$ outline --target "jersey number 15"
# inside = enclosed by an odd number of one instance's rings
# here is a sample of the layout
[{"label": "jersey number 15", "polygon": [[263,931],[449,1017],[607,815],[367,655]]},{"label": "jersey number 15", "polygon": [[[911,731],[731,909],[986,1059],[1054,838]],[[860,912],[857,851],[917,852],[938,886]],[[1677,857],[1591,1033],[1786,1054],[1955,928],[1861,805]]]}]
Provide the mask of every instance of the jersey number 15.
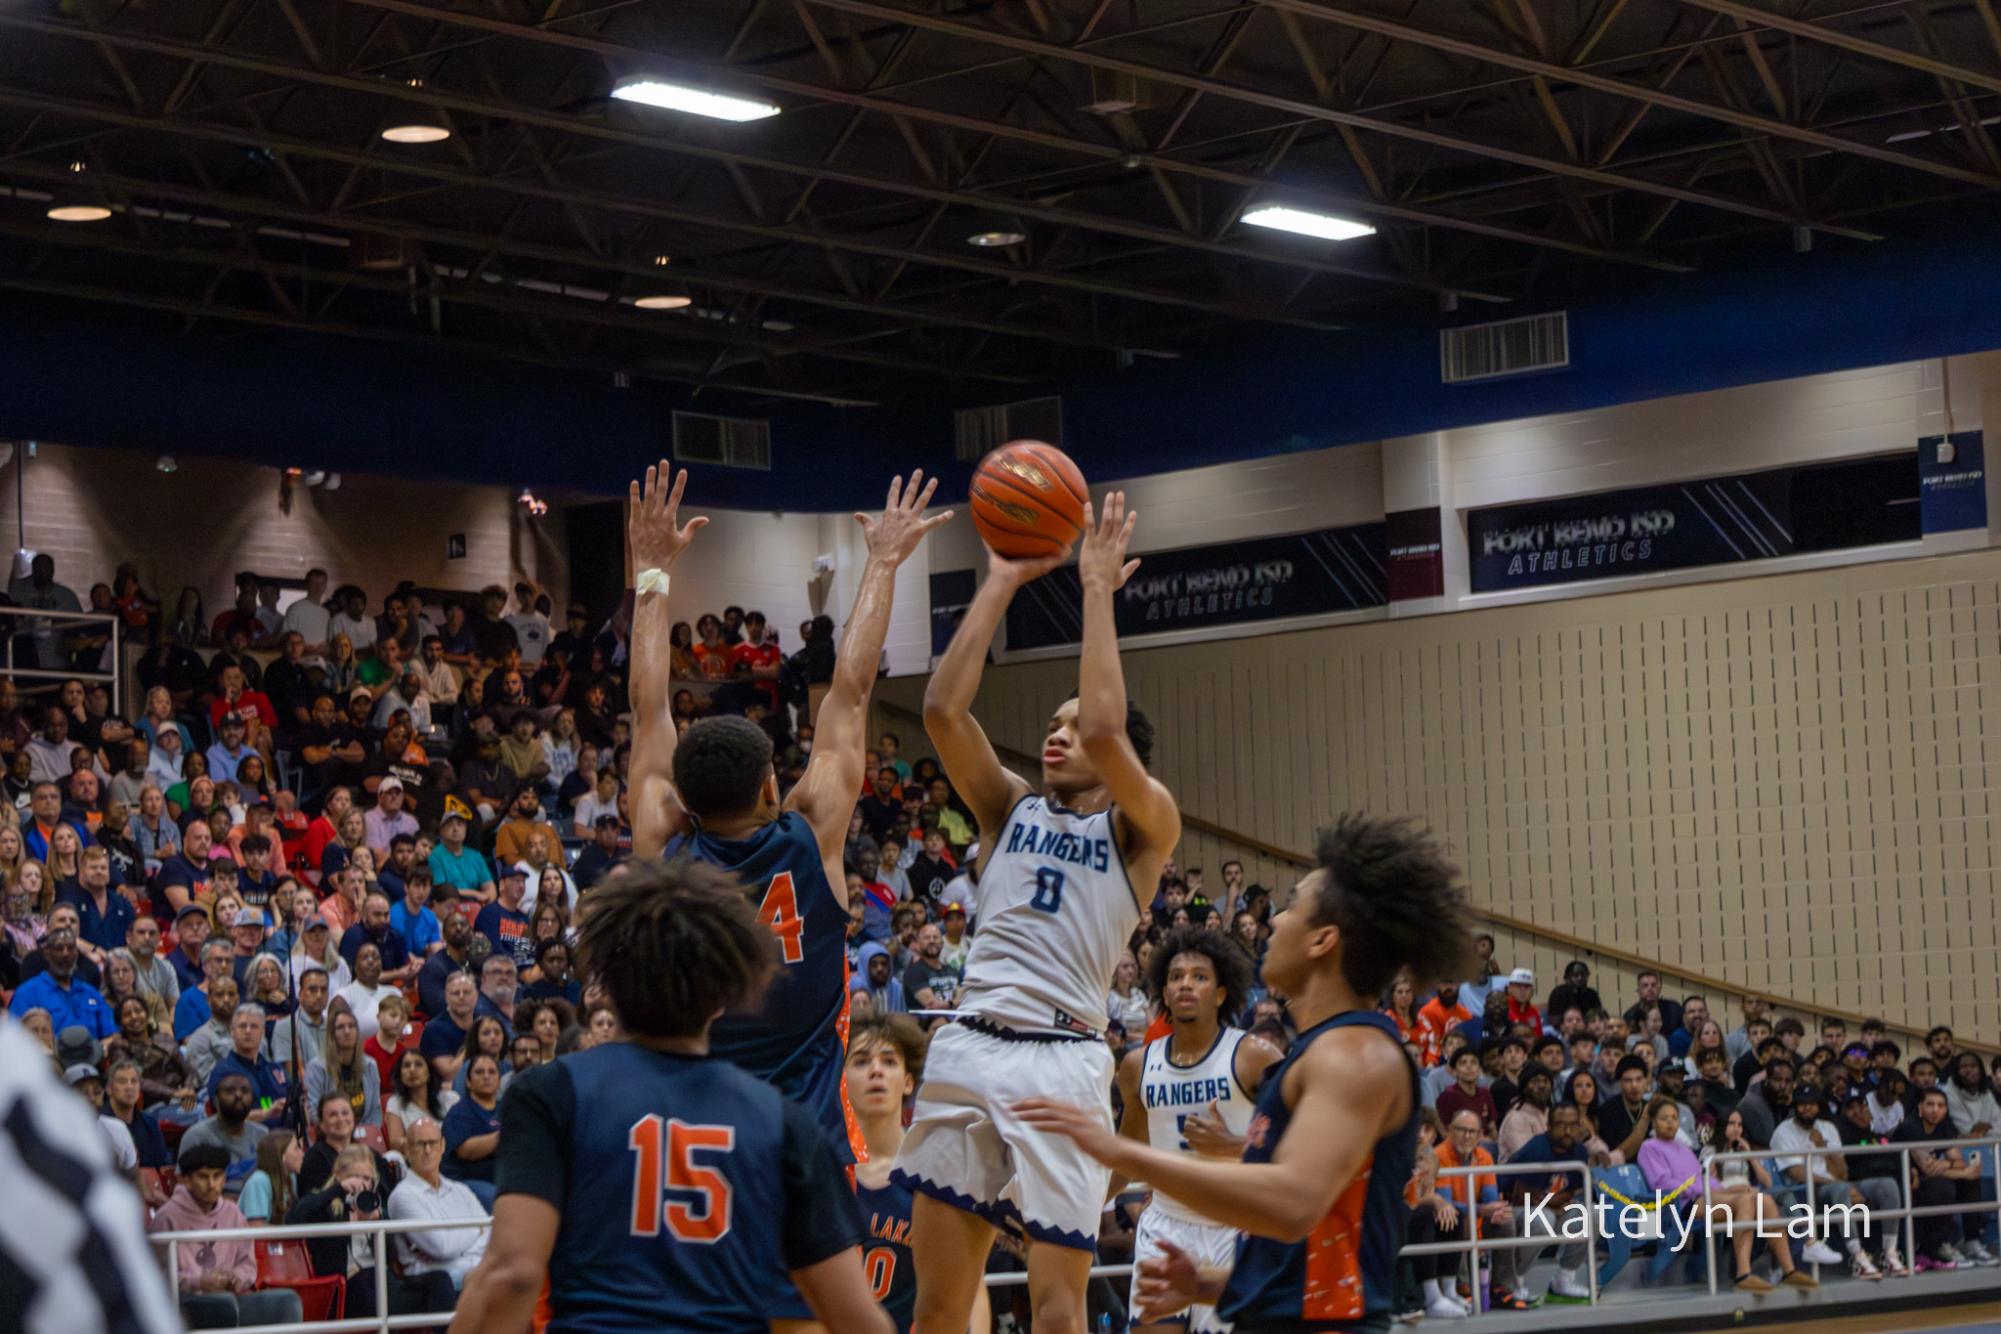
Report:
[{"label": "jersey number 15", "polygon": [[637,1120],[629,1131],[629,1145],[635,1156],[631,1233],[637,1236],[658,1236],[663,1224],[674,1240],[694,1244],[714,1244],[728,1235],[732,1224],[733,1187],[715,1167],[694,1161],[695,1152],[718,1156],[733,1152],[735,1128],[727,1125],[697,1125],[666,1119],[656,1113]]}]

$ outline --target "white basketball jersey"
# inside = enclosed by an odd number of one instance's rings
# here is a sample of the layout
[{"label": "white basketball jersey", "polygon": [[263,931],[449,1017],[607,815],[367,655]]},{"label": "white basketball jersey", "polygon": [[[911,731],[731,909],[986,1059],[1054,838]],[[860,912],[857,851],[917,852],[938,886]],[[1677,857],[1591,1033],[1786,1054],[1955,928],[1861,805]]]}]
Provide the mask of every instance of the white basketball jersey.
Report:
[{"label": "white basketball jersey", "polygon": [[[1170,1059],[1171,1034],[1148,1043],[1143,1058],[1140,1095],[1147,1114],[1149,1140],[1153,1147],[1171,1149],[1194,1156],[1182,1132],[1188,1116],[1207,1113],[1213,1103],[1227,1131],[1240,1136],[1246,1134],[1255,1109],[1255,1099],[1236,1080],[1233,1063],[1240,1043],[1248,1034],[1243,1030],[1224,1026],[1208,1052],[1196,1063],[1178,1067]],[[1171,1216],[1197,1221],[1211,1221],[1156,1189],[1151,1206]]]},{"label": "white basketball jersey", "polygon": [[1021,1031],[1101,1034],[1107,1023],[1107,998],[1114,971],[1138,922],[1140,909],[1117,846],[1110,810],[1083,816],[1031,794],[1016,804],[1001,828],[978,882],[979,918],[955,1009],[1004,1027]]}]

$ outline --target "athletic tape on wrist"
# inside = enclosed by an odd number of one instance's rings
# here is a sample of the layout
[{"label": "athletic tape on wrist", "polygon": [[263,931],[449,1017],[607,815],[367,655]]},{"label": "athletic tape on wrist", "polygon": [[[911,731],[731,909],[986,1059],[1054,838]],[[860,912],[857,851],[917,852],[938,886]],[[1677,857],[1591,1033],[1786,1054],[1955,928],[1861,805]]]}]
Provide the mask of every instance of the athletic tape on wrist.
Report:
[{"label": "athletic tape on wrist", "polygon": [[667,572],[658,568],[649,568],[638,573],[635,585],[637,594],[656,593],[665,596],[669,590],[670,578]]}]

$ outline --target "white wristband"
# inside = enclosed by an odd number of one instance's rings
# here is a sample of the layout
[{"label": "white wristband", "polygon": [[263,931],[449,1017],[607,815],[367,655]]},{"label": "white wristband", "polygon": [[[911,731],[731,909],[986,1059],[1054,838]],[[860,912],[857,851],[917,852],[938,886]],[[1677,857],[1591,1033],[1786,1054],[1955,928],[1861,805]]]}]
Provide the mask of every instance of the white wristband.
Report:
[{"label": "white wristband", "polygon": [[638,594],[656,593],[665,596],[669,590],[670,578],[667,572],[658,568],[648,568],[637,573],[635,588]]}]

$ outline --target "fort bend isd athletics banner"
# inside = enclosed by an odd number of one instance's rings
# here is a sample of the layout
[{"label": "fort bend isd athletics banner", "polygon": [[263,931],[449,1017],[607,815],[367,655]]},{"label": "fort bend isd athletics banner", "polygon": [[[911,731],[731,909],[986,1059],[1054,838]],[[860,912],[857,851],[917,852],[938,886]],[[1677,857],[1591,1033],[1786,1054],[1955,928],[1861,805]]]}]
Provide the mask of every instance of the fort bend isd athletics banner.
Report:
[{"label": "fort bend isd athletics banner", "polygon": [[[1373,524],[1141,554],[1142,566],[1115,596],[1117,630],[1121,637],[1224,627],[1242,623],[1338,613],[1387,605],[1387,553],[1385,525]],[[1082,634],[1081,588],[1075,566],[1070,564],[1024,587],[1007,613],[1007,648],[1012,651],[1077,644]]]},{"label": "fort bend isd athletics banner", "polygon": [[1471,591],[1481,593],[1621,577],[1664,570],[1754,561],[1798,553],[1917,541],[1921,536],[1918,454],[1912,452],[1467,511]]}]

